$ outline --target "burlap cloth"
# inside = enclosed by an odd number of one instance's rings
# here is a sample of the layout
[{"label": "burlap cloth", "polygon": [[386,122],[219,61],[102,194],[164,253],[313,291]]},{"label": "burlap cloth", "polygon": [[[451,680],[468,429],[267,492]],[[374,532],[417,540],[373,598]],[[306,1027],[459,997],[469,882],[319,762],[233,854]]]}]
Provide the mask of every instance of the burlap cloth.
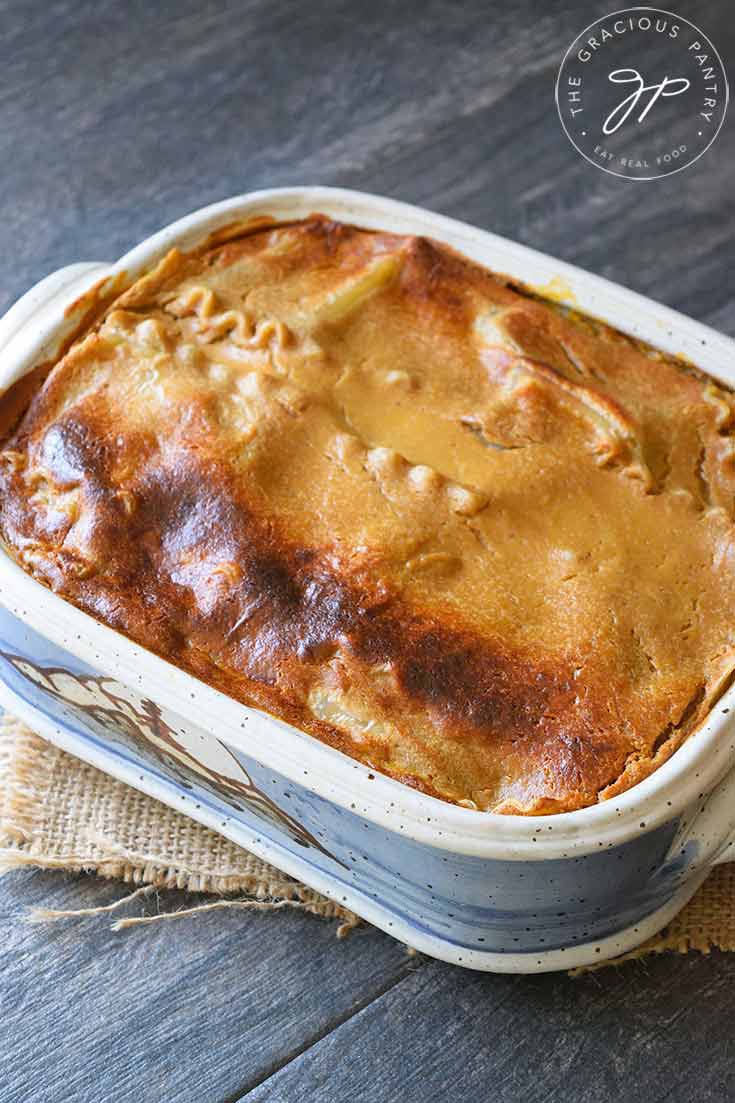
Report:
[{"label": "burlap cloth", "polygon": [[[113,930],[182,917],[222,907],[250,910],[300,909],[325,919],[337,920],[336,931],[341,937],[360,922],[357,917],[212,831],[114,779],[48,743],[14,718],[0,716],[0,871],[22,866],[90,873],[130,883],[134,890],[106,907],[63,912],[36,908],[30,918],[48,920],[112,912],[132,902],[144,913],[115,918]],[[735,950],[735,863],[717,867],[687,906],[661,933],[617,962],[665,951]],[[199,894],[189,906],[167,910],[164,890],[176,888]],[[155,912],[149,915],[150,902],[138,897],[155,896]]]}]

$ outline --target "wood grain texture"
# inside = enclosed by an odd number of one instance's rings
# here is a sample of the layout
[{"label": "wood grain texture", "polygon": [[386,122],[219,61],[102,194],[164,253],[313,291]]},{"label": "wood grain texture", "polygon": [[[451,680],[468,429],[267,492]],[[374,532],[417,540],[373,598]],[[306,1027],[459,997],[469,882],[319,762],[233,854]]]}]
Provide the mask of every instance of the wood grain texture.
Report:
[{"label": "wood grain texture", "polygon": [[[0,0],[0,309],[57,266],[83,259],[113,260],[147,234],[197,206],[255,187],[312,182],[359,187],[427,205],[578,263],[735,334],[733,259],[735,129],[730,118],[711,150],[687,171],[653,183],[632,183],[597,172],[578,156],[560,129],[553,98],[556,70],[567,45],[590,19],[614,6],[579,0],[413,0],[317,0],[307,5],[291,0],[159,0]],[[15,873],[0,880],[0,1103],[85,1103],[108,1098],[120,1103],[221,1103],[242,1099],[391,1102],[462,1097],[466,1101],[722,1101],[735,1096],[731,1014],[735,957],[666,957],[581,979],[485,977],[406,957],[402,947],[372,930],[337,943],[333,927],[299,915],[216,914],[115,936],[101,919],[46,928],[27,926],[20,917],[28,904],[79,907],[110,901],[124,890],[119,886],[40,873]],[[674,8],[709,33],[727,62],[735,56],[731,0],[678,0]]]},{"label": "wood grain texture", "polygon": [[[126,885],[48,873],[13,872],[0,882],[0,922],[5,933],[0,958],[0,1098],[3,1103],[80,1103],[105,1099],[146,1103],[217,1103],[238,1094],[326,1033],[365,1002],[372,1000],[405,975],[413,963],[403,946],[367,927],[347,940],[336,942],[336,925],[287,911],[265,917],[225,911],[112,934],[110,916],[35,925],[25,922],[28,907],[77,908],[109,903],[131,891]],[[170,911],[193,900],[181,893],[169,893],[163,910]],[[146,908],[152,915],[157,909],[154,900]]]},{"label": "wood grain texture", "polygon": [[[248,1103],[279,1103],[303,1098],[315,1103],[353,1099],[373,1103],[400,1099],[402,1103],[417,1103],[437,1099],[488,1100],[498,1103],[563,1103],[578,1099],[590,1103],[663,1103],[669,1099],[723,1100],[735,1097],[732,1027],[721,1008],[730,1001],[735,972],[735,957],[716,955],[711,958],[657,959],[617,972],[591,974],[576,980],[565,976],[517,977],[479,976],[432,962],[408,977],[247,1095]],[[373,1040],[381,1039],[378,1059]]]},{"label": "wood grain texture", "polygon": [[[716,314],[722,327],[735,332],[735,290],[729,272],[735,199],[730,183],[735,155],[735,128],[728,124],[708,154],[684,172],[647,185],[621,180],[592,169],[573,149],[559,126],[553,98],[556,69],[568,44],[594,13],[587,2],[523,0],[511,5],[484,0],[401,3],[385,0],[357,6],[352,0],[208,3],[189,0],[152,4],[51,0],[0,0],[0,163],[2,167],[0,309],[42,275],[61,264],[80,259],[112,260],[148,233],[199,205],[254,187],[310,182],[357,186],[414,201],[495,230],[611,277],[703,319]],[[685,13],[715,39],[724,58],[735,54],[735,27],[727,0],[687,0]]]}]

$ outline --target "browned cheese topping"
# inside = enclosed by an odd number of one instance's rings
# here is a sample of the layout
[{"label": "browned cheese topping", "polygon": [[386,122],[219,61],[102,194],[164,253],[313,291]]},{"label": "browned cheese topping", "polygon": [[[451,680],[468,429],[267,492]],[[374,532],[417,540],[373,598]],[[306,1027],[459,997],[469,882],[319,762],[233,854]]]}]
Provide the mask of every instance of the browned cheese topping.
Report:
[{"label": "browned cheese topping", "polygon": [[431,240],[362,231],[316,216],[298,224],[264,228],[190,256],[173,251],[153,272],[133,285],[51,370],[1,448],[0,527],[5,544],[29,573],[93,616],[242,702],[264,709],[384,773],[443,799],[484,810],[537,814],[577,809],[616,795],[653,771],[702,720],[735,667],[735,400],[730,391],[680,362],[520,290]]}]

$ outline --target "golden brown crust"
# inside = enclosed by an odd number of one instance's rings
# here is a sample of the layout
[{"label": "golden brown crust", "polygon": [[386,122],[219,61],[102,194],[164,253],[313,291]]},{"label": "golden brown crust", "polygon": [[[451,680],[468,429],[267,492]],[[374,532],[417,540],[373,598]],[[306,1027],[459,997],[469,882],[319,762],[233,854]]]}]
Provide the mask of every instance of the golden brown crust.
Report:
[{"label": "golden brown crust", "polygon": [[655,769],[701,721],[735,665],[734,541],[735,399],[726,388],[598,323],[537,299],[429,240],[366,232],[316,216],[299,224],[262,228],[187,257],[174,252],[124,294],[50,372],[0,456],[0,524],[6,544],[32,574],[93,615],[234,697],[288,720],[341,750],[423,791],[479,809],[537,814],[580,808],[623,791]]}]

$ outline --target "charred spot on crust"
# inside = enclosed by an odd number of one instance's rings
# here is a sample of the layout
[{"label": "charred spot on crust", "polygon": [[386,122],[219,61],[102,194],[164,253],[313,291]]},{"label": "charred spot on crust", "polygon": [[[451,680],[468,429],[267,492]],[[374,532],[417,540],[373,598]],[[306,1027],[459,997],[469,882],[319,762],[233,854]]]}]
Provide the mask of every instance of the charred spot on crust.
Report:
[{"label": "charred spot on crust", "polygon": [[86,480],[98,486],[106,485],[110,462],[109,447],[105,440],[96,435],[91,425],[81,418],[67,414],[51,425],[44,434],[39,447],[40,461],[61,488],[65,488]]}]

